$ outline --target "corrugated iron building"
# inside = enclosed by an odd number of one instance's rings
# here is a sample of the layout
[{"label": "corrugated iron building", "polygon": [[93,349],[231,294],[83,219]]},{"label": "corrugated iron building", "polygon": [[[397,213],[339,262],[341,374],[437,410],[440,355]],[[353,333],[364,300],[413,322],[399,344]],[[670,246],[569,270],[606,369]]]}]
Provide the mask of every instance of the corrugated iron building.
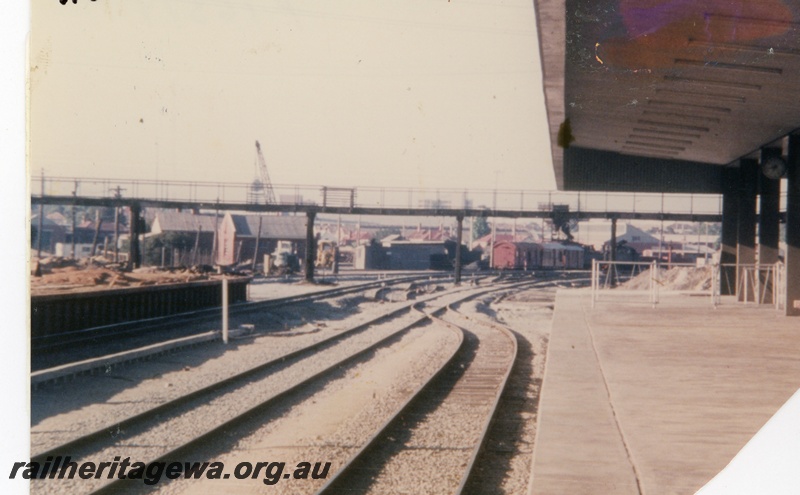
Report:
[{"label": "corrugated iron building", "polygon": [[154,235],[172,233],[190,234],[196,236],[199,234],[199,242],[198,247],[201,252],[211,253],[214,247],[214,238],[215,232],[222,218],[215,215],[203,214],[198,214],[188,211],[173,211],[163,210],[157,212],[151,226],[150,233]]},{"label": "corrugated iron building", "polygon": [[[219,247],[217,257],[217,263],[226,267],[246,260],[252,260],[254,256],[260,262],[264,254],[272,254],[282,241],[290,244],[292,253],[296,254],[300,259],[304,259],[306,247],[306,216],[296,216],[247,215],[226,213],[219,226]],[[256,241],[259,231],[259,219],[261,219],[260,236],[258,243]],[[258,251],[256,254],[256,244],[258,244]]]},{"label": "corrugated iron building", "polygon": [[426,270],[434,268],[443,260],[447,260],[447,252],[442,242],[423,242],[393,241],[386,247],[388,257],[389,269],[396,270]]},{"label": "corrugated iron building", "polygon": [[353,265],[355,269],[380,270],[389,268],[389,262],[386,248],[377,243],[371,243],[371,244],[355,246]]}]

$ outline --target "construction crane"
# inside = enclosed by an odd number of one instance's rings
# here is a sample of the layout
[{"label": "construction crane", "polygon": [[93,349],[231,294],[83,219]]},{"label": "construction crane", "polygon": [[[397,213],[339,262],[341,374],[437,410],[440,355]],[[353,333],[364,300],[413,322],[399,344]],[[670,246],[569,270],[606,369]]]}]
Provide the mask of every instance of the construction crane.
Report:
[{"label": "construction crane", "polygon": [[256,159],[257,177],[253,182],[251,186],[250,197],[248,202],[257,203],[262,193],[263,194],[265,204],[275,204],[277,203],[268,171],[266,162],[263,155],[259,141],[255,140],[256,152]]}]

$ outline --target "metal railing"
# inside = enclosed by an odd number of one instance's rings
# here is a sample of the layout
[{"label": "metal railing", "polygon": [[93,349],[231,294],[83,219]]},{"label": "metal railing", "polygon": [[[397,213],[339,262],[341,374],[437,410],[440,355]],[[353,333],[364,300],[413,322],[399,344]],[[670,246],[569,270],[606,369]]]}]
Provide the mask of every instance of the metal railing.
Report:
[{"label": "metal railing", "polygon": [[[467,189],[443,188],[434,189],[375,187],[340,188],[324,186],[274,184],[273,188],[278,206],[329,205],[334,198],[337,204],[347,204],[352,208],[427,210],[478,209],[512,211],[552,211],[555,206],[574,212],[600,213],[605,212],[626,212],[648,214],[662,213],[700,215],[721,215],[721,195],[715,194],[620,193],[612,192],[571,192],[559,191]],[[252,183],[223,183],[192,181],[167,181],[97,178],[50,177],[40,176],[31,177],[31,197],[47,197],[116,198],[201,203],[252,204]]]},{"label": "metal railing", "polygon": [[[723,274],[727,271],[736,270],[735,295],[742,304],[754,303],[760,305],[772,305],[778,311],[786,309],[786,265],[780,261],[773,264],[711,264],[711,282],[708,291],[713,308],[721,305],[721,289],[723,285]],[[659,286],[664,283],[661,271],[665,266],[674,268],[685,267],[700,269],[704,267],[691,264],[663,264],[656,261],[644,262],[592,260],[591,307],[594,308],[602,293],[613,293],[626,295],[635,294],[647,294],[651,304],[655,307],[659,300]],[[631,289],[627,287],[617,288],[623,285],[623,280],[629,280],[649,269],[649,285],[645,288]],[[636,298],[629,301],[635,302]]]},{"label": "metal railing", "polygon": [[776,310],[784,310],[786,303],[786,281],[785,264],[779,261],[773,264],[715,264],[713,268],[711,294],[712,302],[715,307],[721,305],[721,297],[722,275],[726,268],[736,269],[736,294],[739,301],[745,304],[754,303],[761,305],[766,304],[773,305]]},{"label": "metal railing", "polygon": [[[602,292],[612,290],[617,294],[645,293],[644,289],[631,290],[617,289],[621,278],[631,279],[638,273],[648,271],[649,275],[646,293],[649,303],[655,308],[659,300],[659,286],[657,282],[658,272],[658,265],[656,261],[644,262],[620,261],[605,261],[593,259],[592,263],[591,288],[591,307],[594,308]],[[630,271],[627,277],[621,271],[626,269]]]}]

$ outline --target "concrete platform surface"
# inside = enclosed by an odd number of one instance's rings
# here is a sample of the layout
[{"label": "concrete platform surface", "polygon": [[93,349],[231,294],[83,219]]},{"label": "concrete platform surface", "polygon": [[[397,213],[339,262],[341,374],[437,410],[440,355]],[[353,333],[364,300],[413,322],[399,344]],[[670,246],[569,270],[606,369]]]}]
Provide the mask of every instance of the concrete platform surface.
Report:
[{"label": "concrete platform surface", "polygon": [[713,309],[708,298],[677,294],[663,295],[656,309],[636,299],[599,301],[593,310],[588,290],[563,290],[558,292],[541,399],[530,492],[537,495],[556,494],[693,494],[722,470],[757,432],[800,387],[800,319],[782,316],[772,308],[738,304],[727,297],[718,309]]}]

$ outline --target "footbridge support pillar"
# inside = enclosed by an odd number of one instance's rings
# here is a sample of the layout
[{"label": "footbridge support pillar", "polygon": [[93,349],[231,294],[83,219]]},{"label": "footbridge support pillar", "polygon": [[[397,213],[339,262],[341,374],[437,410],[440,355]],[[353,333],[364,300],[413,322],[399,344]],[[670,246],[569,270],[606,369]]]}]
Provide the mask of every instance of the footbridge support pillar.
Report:
[{"label": "footbridge support pillar", "polygon": [[[758,264],[763,265],[773,265],[779,260],[779,230],[780,214],[779,210],[780,196],[780,180],[769,178],[763,174],[759,174],[760,186],[758,236]],[[759,272],[763,286],[763,302],[771,303],[773,299],[774,280],[764,272]],[[780,158],[782,153],[781,148],[764,148],[761,152],[761,164],[774,157]]]},{"label": "footbridge support pillar", "polygon": [[609,243],[609,261],[613,262],[616,261],[617,239],[617,218],[615,217],[611,219],[611,235]]},{"label": "footbridge support pillar", "polygon": [[732,168],[725,168],[722,175],[722,221],[720,261],[721,266],[720,295],[735,295],[736,285],[737,236],[738,214],[739,170]]},{"label": "footbridge support pillar", "polygon": [[141,212],[141,206],[137,203],[130,204],[129,233],[129,254],[127,266],[129,270],[141,267],[141,262],[139,240],[141,220],[140,218]]},{"label": "footbridge support pillar", "polygon": [[786,316],[800,316],[800,135],[789,135],[789,145],[787,175],[787,203],[786,240],[787,249],[785,261],[786,265]]},{"label": "footbridge support pillar", "polygon": [[463,230],[463,224],[464,216],[459,214],[456,218],[457,222],[455,255],[454,268],[454,281],[455,285],[459,285],[461,282],[461,274],[462,268],[461,261],[461,257]]},{"label": "footbridge support pillar", "polygon": [[316,257],[316,241],[314,233],[314,224],[316,212],[310,211],[306,213],[307,218],[306,227],[306,238],[305,269],[304,277],[306,281],[313,282],[314,278],[314,272]]},{"label": "footbridge support pillar", "polygon": [[737,256],[736,260],[737,268],[737,295],[739,301],[755,301],[754,284],[743,282],[747,272],[741,265],[751,265],[756,262],[755,243],[756,219],[756,198],[759,170],[758,160],[747,158],[740,160],[739,175],[739,201],[737,229]]}]

